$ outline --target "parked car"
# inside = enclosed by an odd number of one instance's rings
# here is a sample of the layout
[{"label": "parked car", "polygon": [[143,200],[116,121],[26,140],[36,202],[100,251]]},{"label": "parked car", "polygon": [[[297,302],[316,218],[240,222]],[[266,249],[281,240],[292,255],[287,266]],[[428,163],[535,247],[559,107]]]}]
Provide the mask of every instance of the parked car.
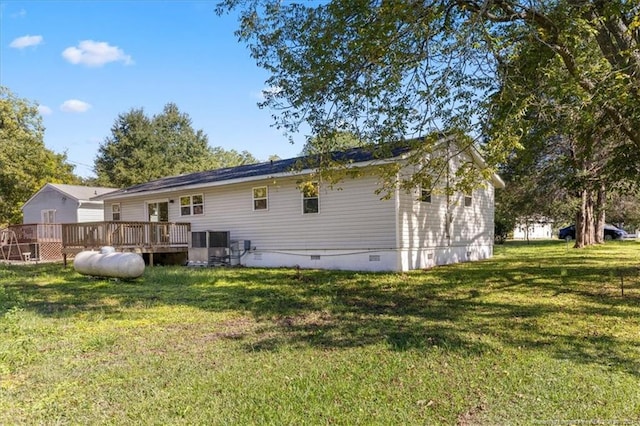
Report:
[{"label": "parked car", "polygon": [[[621,239],[628,238],[627,232],[613,225],[605,224],[604,227],[604,240]],[[571,225],[560,229],[558,235],[559,239],[570,240],[575,239],[575,225]]]}]

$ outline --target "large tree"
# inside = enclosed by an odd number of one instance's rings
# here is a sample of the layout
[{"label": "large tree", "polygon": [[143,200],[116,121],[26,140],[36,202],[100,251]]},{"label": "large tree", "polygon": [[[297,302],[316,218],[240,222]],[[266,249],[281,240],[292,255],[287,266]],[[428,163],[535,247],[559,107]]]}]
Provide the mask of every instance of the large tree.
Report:
[{"label": "large tree", "polygon": [[0,86],[0,226],[10,223],[20,223],[22,219],[21,207],[29,198],[47,182],[58,183],[77,183],[78,179],[73,173],[74,166],[67,162],[66,154],[57,154],[47,148],[43,141],[44,128],[42,124],[42,120],[35,103],[18,97],[7,88]]},{"label": "large tree", "polygon": [[[526,32],[502,61],[498,70],[502,88],[491,98],[491,115],[487,129],[490,138],[497,141],[517,138],[521,149],[507,158],[507,163],[519,168],[516,180],[511,179],[511,187],[505,191],[514,195],[518,212],[537,208],[540,213],[548,212],[554,198],[575,207],[576,248],[603,241],[603,229],[605,221],[605,204],[607,192],[621,188],[619,182],[637,183],[640,164],[635,163],[635,172],[629,173],[634,165],[627,165],[626,155],[627,139],[613,118],[607,114],[579,82],[572,78],[561,60],[546,46],[540,44],[537,39]],[[578,24],[567,24],[576,26],[574,39],[567,42],[577,54],[572,59],[585,73],[601,81],[606,81],[611,69],[608,63],[597,60],[599,49],[595,40],[588,32],[588,27]],[[527,190],[523,191],[523,184],[527,185]]]},{"label": "large tree", "polygon": [[162,113],[148,118],[143,109],[133,109],[126,113],[119,115],[111,129],[111,134],[100,147],[94,163],[97,176],[96,182],[103,185],[125,187],[163,177],[205,170],[251,163],[256,161],[252,155],[245,151],[240,153],[234,150],[225,150],[219,147],[211,148],[208,144],[208,139],[202,130],[194,130],[189,115],[180,112],[175,104],[169,103],[164,108]]},{"label": "large tree", "polygon": [[[271,73],[265,105],[277,110],[277,124],[294,133],[302,122],[308,122],[314,134],[321,134],[337,125],[376,143],[435,132],[481,134],[481,124],[491,112],[491,95],[503,88],[501,64],[521,49],[522,44],[533,45],[544,58],[560,66],[571,88],[579,98],[589,98],[588,107],[606,125],[607,133],[619,135],[619,141],[611,152],[628,158],[626,165],[640,163],[640,22],[636,2],[621,0],[542,0],[537,2],[510,0],[475,1],[471,0],[384,1],[336,0],[320,4],[283,3],[277,0],[225,0],[218,10],[241,9],[240,38],[248,42],[258,63]],[[487,160],[494,165],[504,161],[522,145],[522,133],[505,133],[487,141]],[[601,141],[582,137],[587,127],[586,115],[572,121],[584,127],[564,135],[563,142],[570,141],[580,154],[576,159],[591,160],[585,153],[599,148]],[[640,180],[632,167],[617,167],[630,179]],[[411,179],[421,181],[435,171],[430,167],[415,167],[425,178]],[[577,99],[566,95],[553,99],[571,104]],[[428,138],[423,145],[426,154],[432,149]],[[592,57],[585,61],[585,44]],[[529,119],[526,115],[512,115],[518,120]],[[470,168],[459,175],[468,179]]]}]

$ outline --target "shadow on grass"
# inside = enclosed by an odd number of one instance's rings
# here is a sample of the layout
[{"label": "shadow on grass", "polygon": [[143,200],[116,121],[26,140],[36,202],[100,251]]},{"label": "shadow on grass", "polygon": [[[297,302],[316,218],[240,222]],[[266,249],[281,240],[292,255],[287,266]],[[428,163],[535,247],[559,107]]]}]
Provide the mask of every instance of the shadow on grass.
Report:
[{"label": "shadow on grass", "polygon": [[[134,315],[133,310],[159,306],[187,306],[209,311],[234,313],[253,318],[256,325],[250,332],[227,330],[226,334],[251,351],[274,351],[285,345],[318,347],[330,349],[382,344],[399,351],[437,347],[467,355],[502,351],[506,348],[541,348],[556,357],[598,364],[640,375],[640,361],[635,357],[639,343],[637,333],[614,335],[607,327],[607,320],[637,327],[640,316],[640,274],[634,277],[635,265],[619,260],[627,255],[613,246],[595,253],[566,252],[562,244],[542,244],[502,246],[495,259],[403,274],[389,274],[283,269],[193,269],[181,267],[148,267],[143,278],[132,281],[115,281],[82,276],[58,264],[0,267],[0,313],[13,303],[44,316],[71,317],[80,313],[99,313],[98,318]],[[628,274],[627,293],[622,298],[616,285],[619,271]]]}]

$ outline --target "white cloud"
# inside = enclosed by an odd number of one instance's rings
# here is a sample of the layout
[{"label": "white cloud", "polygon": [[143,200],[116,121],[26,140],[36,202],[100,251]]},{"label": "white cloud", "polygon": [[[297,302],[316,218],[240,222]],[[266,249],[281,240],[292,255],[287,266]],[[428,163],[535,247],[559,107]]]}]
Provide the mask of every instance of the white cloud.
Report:
[{"label": "white cloud", "polygon": [[33,36],[27,35],[25,36],[19,37],[13,40],[9,45],[9,47],[20,49],[22,49],[27,47],[36,46],[43,42],[43,37],[39,35]]},{"label": "white cloud", "polygon": [[66,101],[60,105],[60,109],[65,112],[81,113],[85,112],[91,108],[91,105],[85,102],[76,99],[72,99]]},{"label": "white cloud", "polygon": [[47,106],[43,105],[39,105],[38,108],[39,113],[43,116],[47,116],[52,114],[53,111]]},{"label": "white cloud", "polygon": [[130,56],[125,54],[124,51],[116,46],[112,46],[105,42],[98,42],[91,40],[84,40],[79,43],[77,47],[68,47],[62,52],[62,56],[68,61],[73,64],[81,64],[90,67],[99,67],[110,62],[122,62],[126,65],[134,64]]}]

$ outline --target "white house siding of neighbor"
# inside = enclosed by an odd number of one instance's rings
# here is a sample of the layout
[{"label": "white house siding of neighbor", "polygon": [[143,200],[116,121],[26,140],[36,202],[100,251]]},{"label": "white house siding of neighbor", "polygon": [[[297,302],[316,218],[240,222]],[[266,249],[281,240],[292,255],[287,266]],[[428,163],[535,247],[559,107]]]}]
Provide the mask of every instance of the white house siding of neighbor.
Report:
[{"label": "white house siding of neighbor", "polygon": [[51,183],[47,183],[39,190],[22,206],[23,218],[23,224],[54,223],[73,223],[99,221],[104,221],[104,208],[102,200],[92,200],[93,197],[99,196],[115,190],[114,188],[94,187]]},{"label": "white house siding of neighbor", "polygon": [[537,219],[533,220],[519,219],[516,224],[513,233],[513,238],[518,240],[535,239],[551,239],[554,237],[553,232],[553,221],[546,219]]},{"label": "white house siding of neighbor", "polygon": [[[494,211],[494,187],[504,187],[498,175],[473,193],[450,196],[434,194],[427,200],[420,200],[423,191],[418,188],[411,194],[398,190],[388,199],[381,200],[375,192],[380,183],[372,168],[389,161],[401,161],[407,150],[397,149],[393,158],[377,159],[363,149],[352,149],[339,154],[353,160],[353,166],[362,168],[358,178],[346,178],[333,188],[319,183],[317,192],[300,190],[300,182],[308,178],[313,170],[291,168],[305,159],[297,158],[170,177],[116,191],[103,196],[106,220],[138,221],[159,220],[191,223],[192,234],[207,231],[229,231],[231,240],[251,242],[239,261],[243,265],[253,267],[292,267],[378,271],[403,271],[491,257],[493,253]],[[189,252],[189,260],[193,262],[207,261],[194,246]],[[484,167],[481,158],[473,155],[479,167]]]}]

